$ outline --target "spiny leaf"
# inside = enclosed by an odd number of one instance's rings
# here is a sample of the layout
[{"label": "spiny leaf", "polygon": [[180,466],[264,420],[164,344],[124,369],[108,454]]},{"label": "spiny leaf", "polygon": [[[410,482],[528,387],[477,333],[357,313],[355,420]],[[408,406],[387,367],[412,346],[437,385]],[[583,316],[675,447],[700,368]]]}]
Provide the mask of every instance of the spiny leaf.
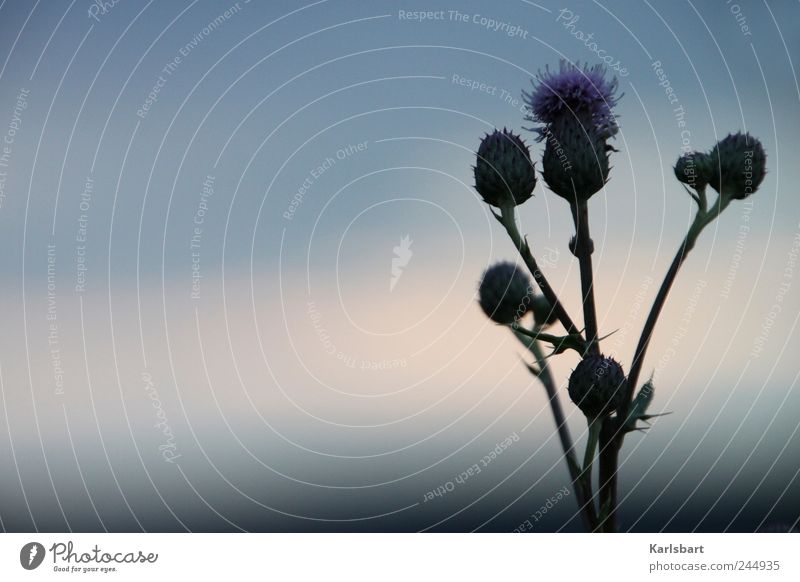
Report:
[{"label": "spiny leaf", "polygon": [[512,324],[512,328],[516,331],[531,338],[551,344],[553,348],[553,352],[546,357],[562,353],[569,349],[573,349],[577,351],[582,355],[586,352],[587,346],[580,333],[557,336],[537,331],[528,330],[516,324]]},{"label": "spiny leaf", "polygon": [[632,403],[629,414],[624,426],[626,432],[639,431],[647,427],[637,426],[637,422],[641,421],[649,424],[648,420],[670,413],[652,414],[647,414],[647,411],[653,399],[655,388],[651,377],[641,388]]}]

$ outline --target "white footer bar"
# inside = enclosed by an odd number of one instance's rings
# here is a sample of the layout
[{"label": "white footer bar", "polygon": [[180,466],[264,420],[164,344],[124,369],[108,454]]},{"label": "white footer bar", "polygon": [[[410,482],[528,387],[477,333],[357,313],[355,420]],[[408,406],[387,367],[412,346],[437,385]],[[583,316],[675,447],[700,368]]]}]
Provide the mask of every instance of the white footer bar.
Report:
[{"label": "white footer bar", "polygon": [[609,535],[569,534],[0,534],[0,580],[175,580],[198,576],[207,579],[323,580],[327,581],[426,580],[535,580],[542,576],[567,576],[561,580],[573,580],[580,576],[624,582],[628,580],[757,580],[761,581],[800,580],[800,537],[790,534],[631,534]]}]

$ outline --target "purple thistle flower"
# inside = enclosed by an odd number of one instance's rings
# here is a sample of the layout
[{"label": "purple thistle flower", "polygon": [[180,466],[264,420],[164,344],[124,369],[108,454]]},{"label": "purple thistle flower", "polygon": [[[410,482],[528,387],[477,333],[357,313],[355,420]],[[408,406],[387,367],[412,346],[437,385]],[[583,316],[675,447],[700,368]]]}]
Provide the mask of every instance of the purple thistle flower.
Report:
[{"label": "purple thistle flower", "polygon": [[[529,113],[525,120],[546,125],[551,124],[566,115],[588,115],[591,119],[598,136],[603,139],[611,138],[619,131],[612,109],[621,97],[615,95],[618,85],[616,77],[608,81],[605,77],[606,69],[603,65],[585,66],[581,68],[579,63],[574,64],[562,59],[558,72],[550,71],[547,66],[544,72],[540,71],[532,82],[533,90],[529,93],[523,92],[523,98]],[[543,137],[542,129],[535,129],[541,141]]]}]

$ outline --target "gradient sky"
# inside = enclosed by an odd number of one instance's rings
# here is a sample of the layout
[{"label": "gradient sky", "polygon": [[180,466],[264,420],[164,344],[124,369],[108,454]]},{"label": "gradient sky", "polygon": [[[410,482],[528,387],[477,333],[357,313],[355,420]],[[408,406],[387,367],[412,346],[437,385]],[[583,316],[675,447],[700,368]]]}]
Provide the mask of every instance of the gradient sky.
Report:
[{"label": "gradient sky", "polygon": [[[487,2],[121,2],[102,12],[91,1],[0,3],[0,131],[7,146],[0,211],[0,310],[5,329],[0,342],[0,524],[6,530],[403,530],[434,529],[511,531],[568,482],[543,391],[520,363],[522,351],[508,331],[490,326],[474,301],[479,274],[495,260],[516,260],[515,251],[472,188],[471,164],[482,133],[504,126],[524,133],[537,159],[543,149],[527,131],[520,97],[537,71],[564,58],[594,64],[600,58],[580,37],[588,36],[619,66],[619,125],[611,181],[590,203],[598,309],[604,350],[628,365],[647,309],[693,214],[692,202],[671,174],[683,144],[704,151],[730,132],[748,131],[764,143],[770,172],[755,196],[731,207],[703,236],[681,273],[651,345],[645,373],[654,372],[657,410],[674,413],[658,420],[651,431],[628,439],[622,455],[622,527],[637,530],[745,530],[794,524],[800,511],[797,363],[800,224],[798,145],[800,90],[794,65],[800,60],[800,5],[792,2]],[[573,318],[580,320],[579,271],[566,245],[572,233],[568,208],[539,181],[534,197],[519,210],[520,226]],[[470,467],[511,434],[520,438],[484,472],[436,502],[423,503],[424,495]],[[579,528],[570,497],[538,524],[541,531]],[[407,235],[411,258],[392,288],[393,250]],[[562,390],[571,430],[582,445],[586,423]],[[561,387],[578,360],[567,354],[551,361]],[[419,23],[404,15],[423,8],[443,17]]]}]

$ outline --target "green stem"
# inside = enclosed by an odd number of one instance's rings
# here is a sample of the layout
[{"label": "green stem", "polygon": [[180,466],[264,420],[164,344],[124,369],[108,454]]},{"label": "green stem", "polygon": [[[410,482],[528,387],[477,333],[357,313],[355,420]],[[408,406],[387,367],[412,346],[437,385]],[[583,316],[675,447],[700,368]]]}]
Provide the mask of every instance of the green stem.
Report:
[{"label": "green stem", "polygon": [[671,288],[683,263],[694,246],[700,234],[705,227],[716,219],[731,200],[720,195],[711,210],[705,210],[705,192],[702,192],[698,212],[663,281],[649,313],[638,342],[627,381],[627,392],[622,404],[618,410],[613,424],[609,422],[600,439],[600,480],[599,485],[600,505],[604,520],[599,526],[605,531],[616,531],[617,518],[616,514],[618,481],[617,477],[619,453],[624,441],[624,425],[627,418],[652,335]]},{"label": "green stem", "polygon": [[521,235],[516,225],[515,212],[515,206],[503,206],[498,220],[501,222],[542,292],[551,305],[554,312],[569,334],[579,334],[579,331],[559,300],[555,292],[538,266],[526,241]]},{"label": "green stem", "polygon": [[584,322],[589,353],[600,354],[598,328],[594,292],[592,259],[593,247],[593,242],[590,236],[587,201],[580,201],[570,204],[576,229],[576,235],[571,249],[579,262],[582,291],[582,300],[584,315]]},{"label": "green stem", "polygon": [[538,370],[537,376],[544,386],[557,429],[562,448],[584,525],[588,532],[596,531],[597,526],[597,518],[591,488],[591,482],[587,483],[581,477],[581,470],[578,463],[574,445],[571,437],[553,376],[539,342],[517,331],[515,335],[522,344],[533,354]]},{"label": "green stem", "polygon": [[652,334],[665,302],[679,270],[689,253],[693,249],[700,234],[705,227],[716,219],[727,206],[730,201],[721,197],[710,211],[699,210],[663,281],[644,326],[635,352],[628,378],[628,391],[621,410],[621,419],[626,418],[638,381]]},{"label": "green stem", "polygon": [[617,481],[618,461],[621,442],[615,438],[617,434],[616,423],[610,420],[603,425],[600,435],[598,490],[601,517],[599,523],[600,531],[613,533],[617,531],[617,517],[616,513],[617,499]]},{"label": "green stem", "polygon": [[603,422],[603,418],[594,418],[588,420],[588,436],[584,458],[582,475],[586,479],[591,480],[591,470]]}]

